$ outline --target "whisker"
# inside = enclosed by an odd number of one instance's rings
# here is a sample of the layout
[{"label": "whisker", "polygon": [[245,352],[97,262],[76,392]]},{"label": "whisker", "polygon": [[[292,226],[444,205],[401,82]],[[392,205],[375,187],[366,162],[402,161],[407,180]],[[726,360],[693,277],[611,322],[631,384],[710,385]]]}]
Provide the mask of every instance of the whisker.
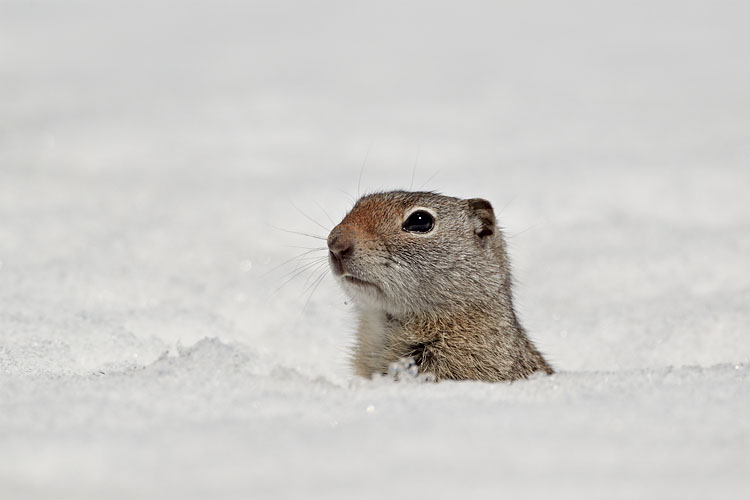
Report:
[{"label": "whisker", "polygon": [[310,287],[312,282],[316,280],[319,275],[319,273],[323,272],[326,268],[328,262],[324,263],[321,263],[318,265],[311,268],[310,276],[307,279],[303,285],[303,293],[307,291]]},{"label": "whisker", "polygon": [[278,287],[274,290],[273,289],[272,295],[276,294],[287,285],[296,278],[306,271],[308,269],[301,269],[296,273],[285,281]]},{"label": "whisker", "polygon": [[409,191],[411,191],[413,187],[414,180],[418,162],[421,150],[421,148],[418,148],[417,151],[411,177],[411,181],[409,187]]},{"label": "whisker", "polygon": [[294,231],[285,229],[275,226],[271,225],[272,228],[288,233],[293,234],[309,237],[321,240],[327,241],[327,238],[320,236],[307,233]]},{"label": "whisker", "polygon": [[314,286],[307,299],[303,307],[303,310],[305,310],[316,290],[323,280],[327,275],[330,269],[326,269],[320,276],[316,281]]},{"label": "whisker", "polygon": [[514,196],[504,205],[498,213],[496,217],[497,219],[503,213],[505,209],[513,203],[517,197],[517,196],[518,195]]},{"label": "whisker", "polygon": [[351,200],[352,204],[355,204],[357,200],[349,193],[347,192],[342,189],[336,189],[343,194],[348,198]]},{"label": "whisker", "polygon": [[535,224],[531,226],[530,226],[523,230],[519,232],[512,235],[509,235],[508,238],[514,238],[527,232],[539,226],[539,224]]},{"label": "whisker", "polygon": [[323,258],[319,261],[313,261],[297,267],[280,278],[281,279],[289,278],[280,285],[274,292],[275,293],[282,288],[288,283],[306,271],[315,266],[321,263]]},{"label": "whisker", "polygon": [[433,174],[420,186],[419,191],[420,191],[436,176],[437,176],[440,171],[438,170]]},{"label": "whisker", "polygon": [[283,245],[284,248],[291,248],[309,250],[325,250],[328,248],[326,247],[318,247],[314,248],[301,246],[289,245]]},{"label": "whisker", "polygon": [[300,261],[313,260],[324,260],[328,257],[326,256],[322,256],[318,255],[320,256],[313,256],[303,257],[299,259]]},{"label": "whisker", "polygon": [[315,203],[317,207],[322,211],[334,227],[336,224],[329,214],[328,213],[323,207],[323,206],[316,202]]},{"label": "whisker", "polygon": [[366,154],[361,167],[358,180],[357,189],[357,197],[359,198],[361,195],[361,189],[360,191],[362,177],[364,172],[365,166],[369,157],[370,151],[372,147],[373,143],[371,142],[368,147]]},{"label": "whisker", "polygon": [[279,264],[275,266],[260,276],[264,277],[283,266],[295,260],[307,260],[301,258],[315,251],[323,250],[322,249],[310,249]]},{"label": "whisker", "polygon": [[328,232],[330,232],[330,228],[328,228],[324,226],[305,213],[296,206],[293,202],[289,201],[290,204],[303,216],[309,220],[323,229]]},{"label": "whisker", "polygon": [[325,268],[321,270],[316,279],[313,283],[311,288],[310,297],[312,296],[316,289],[320,284],[323,279],[325,279],[330,271],[330,268]]}]

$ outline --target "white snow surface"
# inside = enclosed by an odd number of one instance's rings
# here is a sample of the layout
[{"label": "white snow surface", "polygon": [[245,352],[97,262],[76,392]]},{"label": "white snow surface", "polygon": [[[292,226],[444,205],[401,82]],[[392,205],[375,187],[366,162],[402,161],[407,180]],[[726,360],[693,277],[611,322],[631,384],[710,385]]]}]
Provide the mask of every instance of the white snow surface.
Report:
[{"label": "white snow surface", "polygon": [[[553,2],[125,2],[4,0],[0,5],[0,494],[1,498],[743,498],[750,489],[750,41],[748,2],[705,1]],[[356,379],[347,367],[354,312],[318,260],[286,261],[309,248],[319,248],[302,258],[325,256],[324,241],[283,230],[323,236],[359,193],[412,186],[464,197],[482,196],[493,202],[510,244],[519,314],[534,340],[559,373],[506,384],[467,382],[422,383]]]}]

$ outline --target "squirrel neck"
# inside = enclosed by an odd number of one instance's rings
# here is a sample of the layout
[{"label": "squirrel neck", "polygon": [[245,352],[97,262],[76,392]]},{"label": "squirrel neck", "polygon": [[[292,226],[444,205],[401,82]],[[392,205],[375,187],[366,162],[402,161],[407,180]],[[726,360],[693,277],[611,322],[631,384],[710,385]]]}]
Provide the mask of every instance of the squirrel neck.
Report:
[{"label": "squirrel neck", "polygon": [[390,364],[404,358],[412,358],[423,373],[431,373],[438,379],[464,378],[495,381],[510,380],[528,376],[535,371],[553,372],[529,339],[517,319],[511,303],[497,301],[489,308],[479,304],[469,304],[437,311],[423,312],[392,313],[379,309],[360,310],[360,321],[354,355],[354,363],[357,373],[368,376],[374,373],[386,373]]}]

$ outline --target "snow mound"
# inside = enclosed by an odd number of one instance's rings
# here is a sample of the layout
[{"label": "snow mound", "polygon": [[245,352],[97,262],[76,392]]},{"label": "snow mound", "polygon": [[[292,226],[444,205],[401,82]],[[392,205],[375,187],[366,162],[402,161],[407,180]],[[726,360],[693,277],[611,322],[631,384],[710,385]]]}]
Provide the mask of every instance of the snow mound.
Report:
[{"label": "snow mound", "polygon": [[177,343],[177,356],[170,356],[169,351],[165,351],[158,360],[144,368],[145,375],[149,376],[153,374],[159,376],[169,375],[177,377],[188,376],[192,373],[198,372],[201,377],[213,378],[238,375],[243,376],[251,375],[256,365],[255,361],[257,357],[247,351],[236,346],[224,343],[216,338],[204,338],[192,346],[186,347],[179,343]]}]

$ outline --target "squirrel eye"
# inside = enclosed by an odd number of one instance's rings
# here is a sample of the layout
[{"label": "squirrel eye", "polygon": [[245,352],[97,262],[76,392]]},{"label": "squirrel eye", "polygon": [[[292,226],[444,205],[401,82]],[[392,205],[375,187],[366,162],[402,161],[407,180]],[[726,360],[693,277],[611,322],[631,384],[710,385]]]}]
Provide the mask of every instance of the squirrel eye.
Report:
[{"label": "squirrel eye", "polygon": [[419,210],[412,213],[403,224],[402,229],[407,232],[424,233],[430,232],[434,226],[434,217],[428,212],[421,210]]}]

